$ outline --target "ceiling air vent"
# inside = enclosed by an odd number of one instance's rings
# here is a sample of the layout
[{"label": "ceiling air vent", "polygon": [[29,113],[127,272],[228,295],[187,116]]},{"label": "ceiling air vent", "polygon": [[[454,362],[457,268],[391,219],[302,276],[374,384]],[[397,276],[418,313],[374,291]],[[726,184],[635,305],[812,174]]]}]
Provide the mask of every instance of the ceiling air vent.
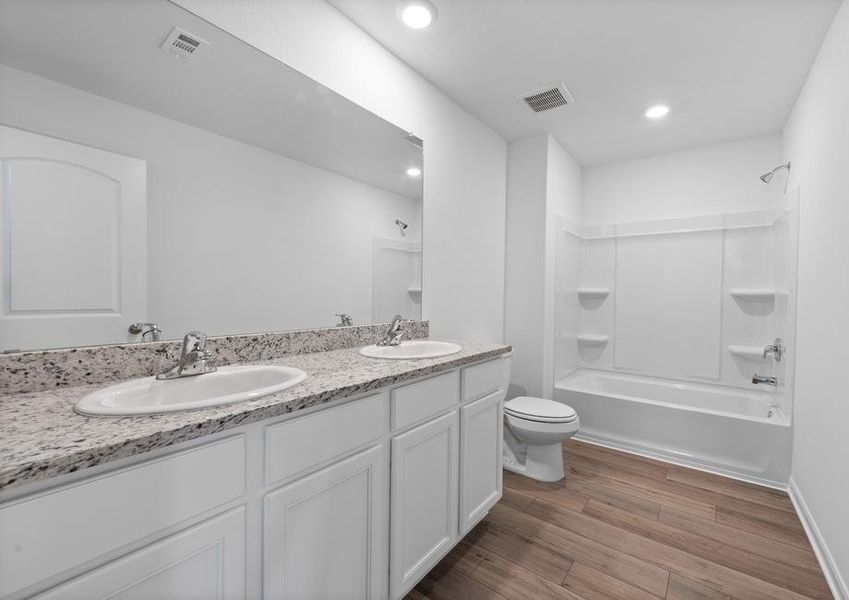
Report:
[{"label": "ceiling air vent", "polygon": [[553,109],[562,106],[573,104],[574,100],[563,82],[555,83],[526,92],[519,96],[534,112],[541,112]]},{"label": "ceiling air vent", "polygon": [[160,47],[164,51],[183,60],[187,60],[194,57],[206,48],[210,44],[198,36],[176,27],[174,27]]}]

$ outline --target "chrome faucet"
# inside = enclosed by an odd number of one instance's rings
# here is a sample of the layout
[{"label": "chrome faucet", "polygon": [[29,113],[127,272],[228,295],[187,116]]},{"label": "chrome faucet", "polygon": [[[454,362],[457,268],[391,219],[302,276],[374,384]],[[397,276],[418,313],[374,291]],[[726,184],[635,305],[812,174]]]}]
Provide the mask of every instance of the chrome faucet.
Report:
[{"label": "chrome faucet", "polygon": [[182,345],[181,355],[177,364],[173,367],[157,375],[156,380],[168,380],[204,374],[214,372],[218,368],[208,363],[212,355],[206,348],[207,338],[205,333],[198,331],[190,331],[185,335]]},{"label": "chrome faucet", "polygon": [[765,346],[763,353],[763,359],[767,358],[768,355],[772,354],[775,361],[778,362],[780,361],[785,351],[783,342],[781,338],[777,337],[772,344]]},{"label": "chrome faucet", "polygon": [[762,376],[754,373],[752,380],[752,384],[764,384],[773,386],[777,386],[777,378],[772,376]]},{"label": "chrome faucet", "polygon": [[406,332],[400,331],[401,323],[403,319],[402,315],[396,314],[393,319],[387,332],[381,341],[376,344],[379,346],[396,346],[401,344],[401,340],[405,333]]},{"label": "chrome faucet", "polygon": [[350,314],[344,313],[337,313],[336,316],[339,317],[340,321],[335,327],[348,327],[353,325],[353,319]]}]

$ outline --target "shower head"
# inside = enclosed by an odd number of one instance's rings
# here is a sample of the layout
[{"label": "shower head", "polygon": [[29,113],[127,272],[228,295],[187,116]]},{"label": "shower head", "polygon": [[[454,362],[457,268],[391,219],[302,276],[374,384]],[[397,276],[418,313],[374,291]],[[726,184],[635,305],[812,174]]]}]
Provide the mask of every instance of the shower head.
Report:
[{"label": "shower head", "polygon": [[764,174],[759,179],[765,183],[769,183],[777,172],[783,169],[787,169],[789,171],[792,163],[788,162],[778,166],[769,172]]},{"label": "shower head", "polygon": [[395,219],[395,223],[402,231],[408,228],[408,224],[404,222],[399,219]]}]

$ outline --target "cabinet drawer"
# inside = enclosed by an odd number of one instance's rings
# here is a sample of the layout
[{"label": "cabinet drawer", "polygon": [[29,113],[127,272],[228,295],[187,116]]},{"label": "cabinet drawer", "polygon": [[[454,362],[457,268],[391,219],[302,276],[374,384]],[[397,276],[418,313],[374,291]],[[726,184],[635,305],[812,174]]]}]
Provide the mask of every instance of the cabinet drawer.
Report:
[{"label": "cabinet drawer", "polygon": [[393,430],[398,430],[419,422],[457,405],[459,398],[459,374],[454,371],[392,390],[391,405]]},{"label": "cabinet drawer", "polygon": [[22,589],[160,531],[243,495],[245,491],[245,437],[241,435],[100,476],[3,506],[0,510],[0,597]]},{"label": "cabinet drawer", "polygon": [[271,484],[291,477],[380,438],[387,429],[384,397],[381,393],[317,412],[307,416],[269,426],[265,429],[265,484]]},{"label": "cabinet drawer", "polygon": [[510,357],[503,357],[470,367],[462,369],[463,395],[463,401],[469,401],[499,390],[505,391],[509,379]]}]

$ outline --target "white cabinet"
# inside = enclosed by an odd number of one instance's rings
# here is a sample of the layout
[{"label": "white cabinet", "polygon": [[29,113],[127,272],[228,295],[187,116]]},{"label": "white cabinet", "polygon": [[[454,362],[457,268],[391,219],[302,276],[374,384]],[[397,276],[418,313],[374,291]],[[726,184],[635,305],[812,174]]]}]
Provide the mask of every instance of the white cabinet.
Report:
[{"label": "white cabinet", "polygon": [[501,497],[502,406],[510,363],[506,357],[455,369],[296,416],[252,423],[212,437],[161,450],[92,475],[82,473],[0,503],[0,600],[152,599],[365,600],[403,597]]},{"label": "white cabinet", "polygon": [[459,379],[457,371],[453,371],[394,389],[391,393],[391,402],[392,424],[393,430],[398,431],[423,422],[457,406],[459,399]]},{"label": "white cabinet", "polygon": [[217,507],[240,500],[245,493],[246,435],[234,435],[224,439],[170,454],[98,476],[85,478],[65,486],[0,505],[0,598],[4,598],[106,556],[126,553],[125,548],[205,513],[220,512]]},{"label": "white cabinet", "polygon": [[458,528],[458,479],[459,455],[458,414],[456,410],[430,421],[394,438],[392,442],[391,556],[391,596],[398,599],[424,576],[455,542]]},{"label": "white cabinet", "polygon": [[264,596],[267,600],[298,599],[347,600],[381,598],[386,596],[385,523],[387,511],[384,448],[374,447],[294,482],[265,496],[264,503]]},{"label": "white cabinet", "polygon": [[460,532],[463,536],[482,519],[488,511],[501,498],[502,482],[502,439],[503,427],[502,406],[504,394],[499,390],[460,408]]},{"label": "white cabinet", "polygon": [[370,396],[293,419],[270,425],[265,428],[264,444],[265,448],[265,484],[275,485],[316,470],[350,454],[357,449],[377,443],[387,433],[386,394],[379,393]]},{"label": "white cabinet", "polygon": [[246,581],[245,574],[245,509],[240,507],[214,518],[203,522],[87,573],[36,597],[39,600],[147,600],[157,598],[173,600],[236,600],[245,598]]}]

